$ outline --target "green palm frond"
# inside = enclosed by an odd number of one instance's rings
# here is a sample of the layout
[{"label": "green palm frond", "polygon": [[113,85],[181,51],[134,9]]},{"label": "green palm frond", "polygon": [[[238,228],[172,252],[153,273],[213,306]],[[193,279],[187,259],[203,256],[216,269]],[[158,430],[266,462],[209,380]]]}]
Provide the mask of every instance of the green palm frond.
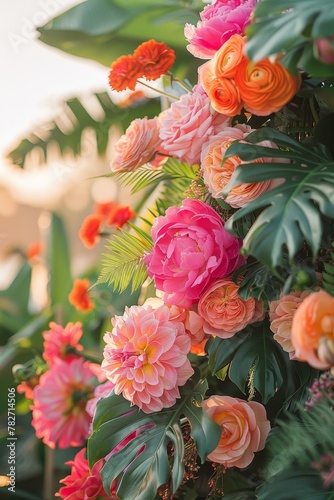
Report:
[{"label": "green palm frond", "polygon": [[139,288],[144,282],[147,277],[146,266],[143,261],[144,255],[152,249],[152,238],[139,228],[131,224],[129,224],[133,231],[132,233],[120,229],[118,234],[110,241],[107,247],[108,253],[103,255],[102,266],[102,270],[98,279],[97,283],[107,283],[112,286],[115,291],[123,292],[131,283],[131,291],[133,292]]},{"label": "green palm frond", "polygon": [[94,133],[97,151],[100,156],[105,155],[108,144],[110,128],[114,126],[123,130],[127,128],[133,119],[143,116],[154,117],[160,112],[160,102],[154,98],[142,102],[140,110],[139,106],[127,108],[118,107],[112,100],[107,92],[93,93],[90,97],[91,102],[95,101],[95,109],[100,118],[94,118],[81,98],[75,97],[70,99],[63,103],[61,113],[50,122],[42,124],[35,131],[30,133],[28,137],[23,138],[7,155],[16,166],[24,168],[28,154],[37,149],[42,152],[41,163],[46,163],[50,155],[50,144],[56,144],[61,157],[68,153],[76,156],[82,153],[84,145],[83,134],[88,128]]}]

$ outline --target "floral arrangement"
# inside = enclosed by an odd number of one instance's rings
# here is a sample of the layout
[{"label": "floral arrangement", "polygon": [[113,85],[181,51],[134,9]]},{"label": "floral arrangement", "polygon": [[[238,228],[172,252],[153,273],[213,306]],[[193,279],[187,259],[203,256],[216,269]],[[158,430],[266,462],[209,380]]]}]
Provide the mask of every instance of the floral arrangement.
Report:
[{"label": "floral arrangement", "polygon": [[[217,0],[203,7],[197,25],[186,23],[184,30],[187,48],[198,67],[192,83],[173,74],[176,53],[165,42],[149,39],[111,63],[108,82],[114,91],[133,90],[129,105],[137,102],[137,88],[158,80],[164,84],[153,87],[161,97],[162,111],[156,117],[135,118],[114,146],[110,174],[142,195],[137,208],[112,202],[96,206],[95,212],[83,221],[79,237],[89,249],[107,235],[108,241],[96,287],[88,278],[76,279],[68,301],[84,314],[81,322],[62,324],[52,321],[44,334],[43,368],[32,377],[21,376],[19,390],[32,400],[32,424],[38,437],[50,448],[80,447],[57,494],[62,499],[92,499],[247,498],[334,498],[334,483],[334,371],[334,176],[333,145],[326,129],[333,120],[334,32],[326,21],[329,2],[316,6],[314,1],[252,0]],[[130,287],[133,293],[140,291],[137,301],[113,317],[104,335],[100,359],[89,359],[81,342],[85,313],[92,314],[102,299],[96,291],[102,282],[119,295]],[[288,34],[297,17],[300,24]]]}]

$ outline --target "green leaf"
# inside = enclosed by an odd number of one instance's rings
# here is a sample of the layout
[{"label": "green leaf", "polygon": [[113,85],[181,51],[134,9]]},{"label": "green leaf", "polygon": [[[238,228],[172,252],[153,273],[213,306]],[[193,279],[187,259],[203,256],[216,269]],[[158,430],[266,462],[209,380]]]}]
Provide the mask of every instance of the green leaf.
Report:
[{"label": "green leaf", "polygon": [[282,385],[284,379],[280,348],[276,341],[273,340],[271,332],[262,330],[255,331],[249,336],[245,340],[235,353],[231,362],[229,372],[229,379],[238,386],[241,391],[245,394],[247,385],[254,386],[261,395],[264,405],[272,397]]},{"label": "green leaf", "polygon": [[107,246],[108,253],[103,254],[104,258],[102,261],[102,269],[99,277],[97,283],[102,283],[106,282],[113,286],[114,290],[124,291],[131,282],[131,288],[132,292],[139,288],[143,283],[147,277],[146,265],[143,261],[144,255],[150,251],[152,247],[152,238],[139,228],[133,225],[129,224],[133,231],[133,233],[120,229]]},{"label": "green leaf", "polygon": [[[208,454],[217,446],[221,432],[220,426],[214,423],[203,410],[201,404],[207,388],[207,381],[190,379],[181,390],[181,397],[173,407],[157,412],[146,414],[128,402],[120,395],[113,394],[106,398],[101,399],[98,403],[93,424],[93,432],[88,441],[88,455],[90,466],[105,456],[134,431],[140,430],[140,434],[121,449],[110,456],[102,469],[102,474],[105,490],[110,492],[110,486],[113,480],[118,478],[118,485],[117,494],[124,500],[131,500],[135,497],[139,500],[150,500],[155,498],[159,486],[168,481],[171,474],[173,485],[173,492],[177,490],[183,478],[183,467],[184,447],[181,418],[185,416],[191,426],[191,435],[196,444],[198,453],[203,463]],[[171,461],[168,452],[168,443],[172,443],[174,451],[174,460]]]},{"label": "green leaf", "polygon": [[228,339],[224,339],[217,337],[210,339],[208,346],[209,366],[211,373],[214,375],[231,362],[236,351],[246,340],[250,336],[252,332],[251,328],[247,328],[242,331],[237,333]]},{"label": "green leaf", "polygon": [[[236,154],[245,161],[268,157],[291,159],[291,163],[247,163],[237,167],[230,181],[223,192],[223,196],[227,195],[232,188],[240,184],[280,178],[284,179],[284,183],[273,189],[266,192],[236,212],[227,222],[225,226],[229,231],[233,231],[234,222],[250,213],[262,210],[244,240],[243,245],[243,251],[253,256],[258,260],[269,267],[274,268],[283,264],[283,248],[285,248],[291,261],[306,241],[315,258],[318,252],[322,235],[322,215],[334,219],[334,162],[328,161],[327,157],[306,147],[282,133],[268,128],[262,128],[251,134],[246,138],[250,144],[233,143],[228,150],[226,158]],[[281,149],[276,150],[270,155],[270,148],[253,145],[265,139],[274,141]]]}]

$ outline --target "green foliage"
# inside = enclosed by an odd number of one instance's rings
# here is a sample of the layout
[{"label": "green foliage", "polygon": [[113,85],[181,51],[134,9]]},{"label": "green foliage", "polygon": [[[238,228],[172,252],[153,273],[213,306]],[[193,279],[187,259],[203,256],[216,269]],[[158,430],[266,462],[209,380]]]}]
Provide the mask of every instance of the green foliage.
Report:
[{"label": "green foliage", "polygon": [[281,61],[292,73],[296,73],[296,68],[303,70],[313,76],[318,76],[322,78],[334,78],[334,65],[323,64],[319,59],[314,43],[316,39],[333,35],[334,15],[333,4],[332,0],[325,0],[318,2],[311,0],[262,0],[256,7],[254,14],[254,21],[245,29],[248,40],[245,48],[250,59],[255,61],[278,54],[284,54]]},{"label": "green foliage", "polygon": [[[105,456],[134,431],[140,430],[140,434],[123,448],[110,456],[102,470],[102,476],[105,489],[109,492],[112,481],[118,477],[118,485],[117,494],[124,500],[130,500],[134,498],[141,500],[153,500],[156,495],[157,488],[171,478],[174,493],[182,482],[184,470],[182,460],[185,453],[181,419],[185,417],[190,424],[192,437],[195,441],[198,453],[203,464],[206,457],[217,445],[221,432],[220,426],[214,423],[203,410],[201,404],[207,388],[207,382],[203,380],[198,381],[194,378],[189,380],[185,386],[180,389],[181,397],[172,408],[163,409],[162,411],[146,414],[125,400],[122,396],[113,394],[99,401],[93,423],[93,432],[88,441],[88,455],[90,466]],[[173,447],[174,460],[169,456],[168,448],[171,443]]]},{"label": "green foliage", "polygon": [[109,252],[105,254],[102,263],[102,269],[97,283],[102,283],[107,282],[116,291],[122,292],[131,284],[131,288],[132,292],[138,289],[143,283],[147,277],[146,266],[143,260],[144,255],[152,249],[152,238],[142,230],[134,225],[130,225],[133,231],[133,233],[120,229],[106,247]]},{"label": "green foliage", "polygon": [[[226,196],[233,187],[242,183],[253,182],[275,179],[284,179],[284,183],[273,189],[266,192],[236,212],[227,222],[225,227],[232,232],[234,222],[252,212],[262,211],[246,236],[243,243],[243,253],[251,255],[272,269],[283,264],[283,248],[287,253],[288,257],[291,261],[306,241],[310,248],[314,259],[317,255],[322,237],[322,214],[334,220],[334,162],[323,152],[317,152],[273,129],[264,127],[250,134],[247,138],[248,144],[242,144],[236,141],[229,147],[226,158],[237,154],[242,160],[250,162],[237,167],[230,181],[222,193]],[[273,163],[249,163],[254,159],[271,157],[283,160],[288,158],[292,163],[281,162]],[[262,140],[270,140],[277,144],[280,149],[274,149],[255,145]]]},{"label": "green foliage", "polygon": [[76,156],[82,152],[84,147],[83,134],[85,130],[89,129],[94,133],[97,151],[99,155],[103,156],[107,149],[110,128],[114,126],[123,130],[127,128],[133,119],[137,118],[141,115],[151,117],[156,116],[160,111],[159,101],[153,98],[143,102],[140,106],[124,108],[118,107],[112,100],[107,92],[101,92],[92,95],[96,102],[96,109],[100,109],[102,118],[94,118],[86,108],[83,102],[77,97],[68,100],[62,104],[62,115],[50,123],[42,125],[28,137],[23,139],[14,149],[9,152],[8,156],[16,166],[23,168],[28,154],[37,148],[42,154],[42,159],[47,162],[49,155],[49,147],[52,143],[57,145],[61,156],[71,153]]},{"label": "green foliage", "polygon": [[[324,262],[324,270],[322,274],[323,284],[323,286],[328,293],[333,296],[334,296],[334,250],[330,255],[331,261],[329,262]],[[334,246],[334,241],[332,244],[333,248]]]},{"label": "green foliage", "polygon": [[197,23],[198,19],[198,10],[194,2],[175,0],[164,1],[146,0],[139,2],[135,0],[87,0],[61,14],[42,27],[38,28],[40,35],[40,41],[74,55],[95,60],[104,65],[110,66],[111,62],[125,54],[131,54],[137,46],[146,40],[153,39],[164,42],[176,51],[177,58],[173,70],[178,69],[182,74],[189,65],[189,54],[185,48],[184,31],[185,22]]},{"label": "green foliage", "polygon": [[278,292],[282,284],[282,276],[276,273],[274,273],[260,262],[250,257],[246,264],[233,273],[233,279],[239,286],[238,295],[245,300],[247,300],[252,297],[267,303],[278,298]]}]

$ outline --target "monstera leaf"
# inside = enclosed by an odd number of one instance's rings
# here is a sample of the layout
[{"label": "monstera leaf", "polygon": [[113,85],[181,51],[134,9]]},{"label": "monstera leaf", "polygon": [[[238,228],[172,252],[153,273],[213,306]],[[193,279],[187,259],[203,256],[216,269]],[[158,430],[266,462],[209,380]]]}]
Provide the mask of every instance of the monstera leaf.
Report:
[{"label": "monstera leaf", "polygon": [[[226,158],[237,154],[243,161],[250,162],[259,158],[277,158],[277,163],[246,163],[237,167],[230,181],[222,193],[225,197],[233,187],[243,183],[248,183],[274,179],[283,179],[284,182],[273,189],[266,192],[237,211],[227,222],[225,227],[232,232],[235,221],[253,212],[260,213],[243,241],[243,252],[251,255],[272,269],[283,264],[283,247],[291,261],[306,241],[315,257],[318,252],[322,235],[322,216],[334,219],[334,162],[329,157],[324,148],[320,147],[315,151],[271,128],[262,128],[247,136],[247,144],[233,143],[228,150]],[[277,144],[280,149],[274,149],[254,145],[264,140],[269,140]],[[286,158],[292,162],[286,164]]]},{"label": "monstera leaf", "polygon": [[[137,407],[133,406],[120,395],[112,394],[98,402],[93,424],[93,432],[88,442],[88,458],[91,466],[101,459],[106,457],[115,447],[136,430],[140,431],[139,435],[132,439],[123,448],[110,455],[101,472],[105,490],[110,492],[110,486],[113,480],[118,478],[118,485],[117,494],[124,500],[151,500],[155,498],[158,487],[168,481],[172,475],[172,485],[174,493],[182,482],[184,470],[183,461],[185,449],[182,431],[181,418],[185,417],[191,428],[191,435],[195,442],[198,454],[203,462],[208,454],[217,446],[221,432],[221,428],[209,418],[202,408],[201,403],[208,386],[205,380],[196,381],[191,378],[181,390],[182,396],[173,407],[158,412],[147,414],[143,412]],[[173,460],[169,454],[171,443],[173,450]]]},{"label": "monstera leaf", "polygon": [[322,63],[317,57],[314,45],[315,40],[333,35],[334,13],[332,0],[324,0],[317,2],[310,0],[262,0],[257,6],[254,13],[254,20],[246,29],[248,40],[246,47],[247,53],[252,60],[257,60],[278,54],[285,54],[281,60],[291,72],[295,72],[297,68],[304,70],[313,76],[325,78],[334,76],[334,66]]}]

